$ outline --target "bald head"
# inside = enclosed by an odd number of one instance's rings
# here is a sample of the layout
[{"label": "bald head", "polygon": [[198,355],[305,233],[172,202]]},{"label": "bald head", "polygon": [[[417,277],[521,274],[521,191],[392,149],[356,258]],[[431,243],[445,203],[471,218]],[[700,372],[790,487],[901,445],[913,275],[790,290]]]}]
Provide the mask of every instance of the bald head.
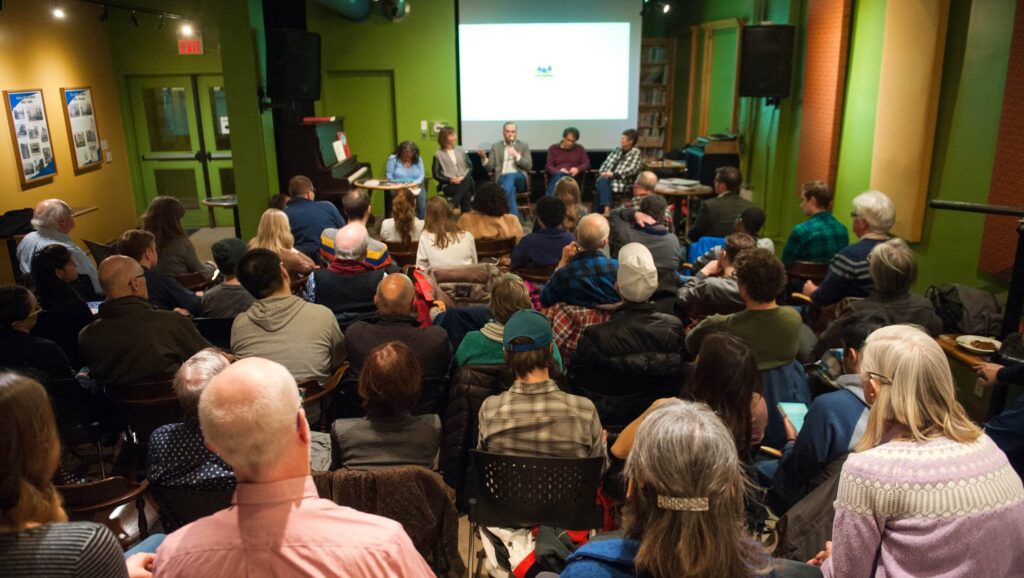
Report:
[{"label": "bald head", "polygon": [[131,296],[137,296],[147,299],[149,294],[143,276],[144,271],[142,267],[135,259],[122,255],[114,255],[103,260],[98,269],[100,284],[108,300]]},{"label": "bald head", "polygon": [[44,200],[38,203],[34,211],[32,222],[33,227],[38,230],[46,230],[57,231],[67,234],[74,226],[74,219],[73,212],[69,205],[60,199],[53,198]]},{"label": "bald head", "polygon": [[207,445],[234,469],[239,481],[264,481],[289,465],[300,464],[304,452],[305,468],[308,474],[308,433],[295,380],[283,365],[261,358],[248,358],[236,362],[216,375],[208,384],[199,401],[199,420]]},{"label": "bald head", "polygon": [[648,195],[654,192],[658,182],[658,177],[654,172],[648,171],[643,171],[638,176],[634,184],[634,194],[638,196]]},{"label": "bald head", "polygon": [[368,232],[365,226],[360,223],[351,223],[339,229],[335,236],[334,245],[336,259],[359,261],[365,260],[368,243]]},{"label": "bald head", "polygon": [[374,301],[379,312],[383,315],[390,315],[409,316],[413,311],[413,302],[415,295],[414,287],[411,281],[405,274],[389,274],[379,283]]},{"label": "bald head", "polygon": [[577,243],[582,251],[596,251],[602,248],[607,242],[610,230],[607,218],[597,213],[592,213],[585,216],[579,221],[576,232]]}]

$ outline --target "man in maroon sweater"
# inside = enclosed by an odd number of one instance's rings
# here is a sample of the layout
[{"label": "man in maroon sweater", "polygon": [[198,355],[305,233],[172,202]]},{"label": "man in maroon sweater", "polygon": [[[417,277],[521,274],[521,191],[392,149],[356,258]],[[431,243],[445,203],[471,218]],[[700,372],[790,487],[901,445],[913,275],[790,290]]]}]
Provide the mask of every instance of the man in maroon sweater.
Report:
[{"label": "man in maroon sweater", "polygon": [[547,160],[545,169],[548,177],[548,184],[546,196],[553,196],[557,182],[562,178],[567,176],[574,178],[590,169],[589,158],[585,149],[582,145],[577,144],[579,137],[579,130],[574,127],[568,127],[563,132],[563,138],[560,143],[551,145],[547,152]]}]

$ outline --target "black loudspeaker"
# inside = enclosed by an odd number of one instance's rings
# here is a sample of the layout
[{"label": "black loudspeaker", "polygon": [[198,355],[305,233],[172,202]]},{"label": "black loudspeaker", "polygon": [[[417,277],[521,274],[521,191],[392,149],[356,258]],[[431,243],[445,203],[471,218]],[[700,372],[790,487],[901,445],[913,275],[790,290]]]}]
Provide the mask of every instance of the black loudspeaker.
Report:
[{"label": "black loudspeaker", "polygon": [[267,86],[268,96],[275,101],[304,100],[312,101],[321,99],[321,35],[301,30],[289,29],[270,29],[267,34]]},{"label": "black loudspeaker", "polygon": [[741,49],[739,87],[739,97],[763,97],[784,98],[789,96],[792,74],[795,33],[795,27],[791,25],[753,25],[743,27]]}]

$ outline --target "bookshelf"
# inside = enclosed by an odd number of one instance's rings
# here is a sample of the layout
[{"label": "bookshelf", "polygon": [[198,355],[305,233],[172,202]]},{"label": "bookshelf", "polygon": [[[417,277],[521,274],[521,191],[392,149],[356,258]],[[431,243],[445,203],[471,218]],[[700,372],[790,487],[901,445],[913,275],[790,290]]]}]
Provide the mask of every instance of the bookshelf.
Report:
[{"label": "bookshelf", "polygon": [[670,147],[672,121],[673,79],[675,52],[675,38],[644,38],[642,42],[638,120],[638,146],[646,160],[661,160]]}]

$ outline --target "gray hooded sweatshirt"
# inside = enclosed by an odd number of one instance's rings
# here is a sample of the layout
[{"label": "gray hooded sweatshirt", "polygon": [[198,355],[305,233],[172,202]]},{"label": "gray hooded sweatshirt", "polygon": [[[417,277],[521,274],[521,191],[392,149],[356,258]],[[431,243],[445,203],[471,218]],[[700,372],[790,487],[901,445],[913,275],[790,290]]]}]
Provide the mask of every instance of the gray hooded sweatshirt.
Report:
[{"label": "gray hooded sweatshirt", "polygon": [[287,368],[298,382],[315,379],[322,384],[332,375],[331,369],[338,366],[345,360],[346,354],[343,335],[331,310],[324,306],[307,302],[294,295],[265,298],[257,301],[245,312],[236,317],[232,327],[231,340],[232,350],[238,358],[261,357],[280,363]]}]

